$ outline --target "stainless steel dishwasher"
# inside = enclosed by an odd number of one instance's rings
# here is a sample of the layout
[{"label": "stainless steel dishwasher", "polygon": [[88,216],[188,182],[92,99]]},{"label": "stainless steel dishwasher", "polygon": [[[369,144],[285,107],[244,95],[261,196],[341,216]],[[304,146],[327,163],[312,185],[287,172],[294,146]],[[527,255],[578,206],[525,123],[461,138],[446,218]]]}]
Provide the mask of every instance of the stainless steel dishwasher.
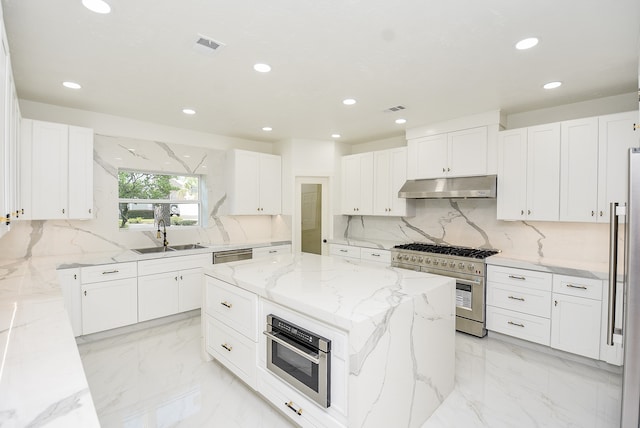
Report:
[{"label": "stainless steel dishwasher", "polygon": [[218,264],[225,263],[242,260],[252,259],[252,248],[245,248],[243,249],[238,249],[222,251],[217,252],[213,252],[213,264]]}]

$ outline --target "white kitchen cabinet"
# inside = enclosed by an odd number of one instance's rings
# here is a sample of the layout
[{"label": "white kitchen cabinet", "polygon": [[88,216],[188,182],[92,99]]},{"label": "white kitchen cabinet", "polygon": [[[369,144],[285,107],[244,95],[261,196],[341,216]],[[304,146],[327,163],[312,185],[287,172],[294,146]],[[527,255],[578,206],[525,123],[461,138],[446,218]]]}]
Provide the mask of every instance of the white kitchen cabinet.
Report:
[{"label": "white kitchen cabinet", "polygon": [[252,258],[254,259],[284,254],[290,254],[292,251],[290,244],[285,244],[283,245],[278,245],[263,247],[257,247],[252,249]]},{"label": "white kitchen cabinet", "polygon": [[602,280],[573,277],[561,275],[554,275],[554,283],[552,300],[551,327],[551,347],[595,359],[599,359],[600,351],[601,321]]},{"label": "white kitchen cabinet", "polygon": [[93,130],[86,128],[82,128],[56,123],[45,122],[25,119],[22,123],[21,136],[25,169],[21,187],[22,201],[25,208],[24,219],[92,219],[93,193]]},{"label": "white kitchen cabinet", "polygon": [[84,335],[128,325],[135,324],[138,320],[137,289],[137,267],[135,262],[121,263],[86,267],[80,269],[81,280],[82,318],[82,334]]},{"label": "white kitchen cabinet", "polygon": [[598,119],[594,117],[561,122],[561,148],[560,211],[559,221],[595,221],[597,209],[598,159]]},{"label": "white kitchen cabinet", "polygon": [[73,332],[75,337],[82,335],[82,289],[80,275],[80,268],[70,268],[57,270],[57,275],[64,299],[65,309],[69,317]]},{"label": "white kitchen cabinet", "polygon": [[498,187],[497,218],[505,220],[522,220],[555,221],[559,220],[560,166],[560,123],[555,123],[522,129],[499,132],[498,149]]},{"label": "white kitchen cabinet", "polygon": [[410,216],[415,215],[415,204],[410,200],[398,197],[398,192],[407,180],[407,147],[400,148],[378,151],[374,152],[373,187],[373,214],[387,216]]},{"label": "white kitchen cabinet", "polygon": [[374,179],[373,175],[374,157],[373,152],[344,156],[342,158],[342,214],[349,215],[373,215],[373,185]]},{"label": "white kitchen cabinet", "polygon": [[638,111],[600,116],[598,127],[599,136],[598,167],[598,186],[597,191],[598,197],[597,214],[597,222],[609,222],[609,203],[614,202],[626,202],[628,190],[628,157],[629,149],[640,145],[638,133],[634,131],[634,125],[637,121]]},{"label": "white kitchen cabinet", "polygon": [[277,215],[281,213],[281,180],[282,173],[280,156],[242,150],[230,150],[227,155],[227,196],[229,200],[230,215]]},{"label": "white kitchen cabinet", "polygon": [[488,135],[488,130],[486,126],[473,128],[410,140],[408,146],[407,179],[422,179],[446,177],[454,177],[483,175],[487,174],[489,152]]},{"label": "white kitchen cabinet", "polygon": [[340,257],[351,259],[361,259],[361,248],[359,247],[341,244],[329,244],[329,252],[331,256],[335,256]]},{"label": "white kitchen cabinet", "polygon": [[202,267],[211,263],[211,254],[199,254],[198,255],[171,257],[147,260],[138,262],[138,321],[141,322],[199,308],[201,306],[202,284],[203,276]]}]

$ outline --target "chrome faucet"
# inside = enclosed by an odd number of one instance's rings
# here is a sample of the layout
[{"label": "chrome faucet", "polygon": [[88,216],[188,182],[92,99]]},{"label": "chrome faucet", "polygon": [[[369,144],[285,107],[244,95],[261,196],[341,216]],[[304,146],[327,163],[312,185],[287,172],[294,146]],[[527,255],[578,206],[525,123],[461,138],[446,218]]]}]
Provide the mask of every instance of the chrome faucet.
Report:
[{"label": "chrome faucet", "polygon": [[160,227],[160,223],[162,223],[163,229],[162,233],[163,237],[163,245],[165,249],[165,251],[167,247],[169,243],[168,244],[167,238],[166,225],[165,220],[162,218],[158,220],[157,238],[160,239],[161,235]]}]

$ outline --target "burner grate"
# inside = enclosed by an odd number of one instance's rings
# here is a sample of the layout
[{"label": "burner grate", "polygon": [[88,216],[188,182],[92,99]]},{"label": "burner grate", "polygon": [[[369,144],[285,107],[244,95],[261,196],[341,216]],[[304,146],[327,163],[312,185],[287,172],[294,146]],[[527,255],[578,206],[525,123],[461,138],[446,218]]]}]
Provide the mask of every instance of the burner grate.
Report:
[{"label": "burner grate", "polygon": [[449,246],[421,243],[412,243],[397,245],[393,248],[398,249],[425,252],[462,257],[467,257],[477,259],[483,259],[496,254],[500,252],[498,250],[484,249],[479,249],[464,247]]}]

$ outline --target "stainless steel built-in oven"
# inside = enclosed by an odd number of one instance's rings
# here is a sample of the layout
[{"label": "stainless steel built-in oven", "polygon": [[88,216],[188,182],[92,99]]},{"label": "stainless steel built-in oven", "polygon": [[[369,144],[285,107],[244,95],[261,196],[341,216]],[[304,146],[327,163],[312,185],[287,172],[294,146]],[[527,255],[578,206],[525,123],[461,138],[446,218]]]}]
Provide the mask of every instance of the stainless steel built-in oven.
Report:
[{"label": "stainless steel built-in oven", "polygon": [[267,352],[266,365],[268,370],[325,408],[330,407],[331,351],[331,341],[280,318],[270,313],[267,317],[267,323],[265,332]]}]

